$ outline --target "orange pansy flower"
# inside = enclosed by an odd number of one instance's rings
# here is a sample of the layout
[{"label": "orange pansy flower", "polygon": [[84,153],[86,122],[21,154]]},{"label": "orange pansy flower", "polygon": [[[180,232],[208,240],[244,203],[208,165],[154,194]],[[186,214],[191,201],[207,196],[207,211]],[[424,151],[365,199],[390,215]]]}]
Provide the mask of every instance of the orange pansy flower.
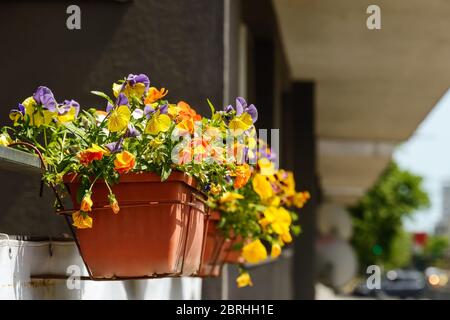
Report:
[{"label": "orange pansy flower", "polygon": [[195,110],[190,107],[190,105],[183,101],[179,101],[181,102],[178,102],[177,106],[179,109],[178,115],[178,119],[179,121],[186,120],[190,120],[197,121],[201,120],[201,115],[197,114]]},{"label": "orange pansy flower", "polygon": [[106,153],[107,155],[107,151],[101,147],[93,143],[92,147],[89,148],[78,153],[77,158],[79,159],[80,163],[84,165],[85,166],[89,165],[92,161],[97,160],[101,160]]},{"label": "orange pansy flower", "polygon": [[80,206],[80,210],[84,212],[87,212],[92,210],[93,202],[91,198],[91,197],[90,193],[87,193],[83,198]]},{"label": "orange pansy flower", "polygon": [[120,174],[126,173],[127,172],[133,169],[135,165],[135,156],[129,152],[128,151],[124,151],[116,155],[116,159],[114,161],[114,170],[115,170]]},{"label": "orange pansy flower", "polygon": [[145,99],[145,104],[151,104],[161,99],[167,95],[169,91],[164,88],[161,88],[159,91],[158,89],[154,87],[150,87],[146,98]]},{"label": "orange pansy flower", "polygon": [[236,177],[234,181],[234,189],[238,189],[246,185],[250,178],[252,173],[251,168],[248,164],[244,164],[236,167],[236,172],[235,170]]}]

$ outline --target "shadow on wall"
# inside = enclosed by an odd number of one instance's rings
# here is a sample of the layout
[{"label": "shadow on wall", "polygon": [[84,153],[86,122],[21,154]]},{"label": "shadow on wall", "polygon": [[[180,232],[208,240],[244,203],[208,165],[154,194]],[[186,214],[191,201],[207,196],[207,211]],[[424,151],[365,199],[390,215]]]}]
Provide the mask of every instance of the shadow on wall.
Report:
[{"label": "shadow on wall", "polygon": [[[221,105],[223,84],[222,73],[222,2],[208,0],[160,1],[136,0],[127,2],[107,1],[87,1],[78,3],[81,9],[81,30],[67,30],[66,25],[66,9],[70,2],[3,2],[0,14],[0,36],[4,45],[0,53],[0,69],[4,75],[0,80],[1,93],[0,98],[0,125],[9,124],[8,113],[20,100],[30,96],[39,85],[45,85],[51,88],[58,100],[74,98],[84,107],[105,108],[104,99],[91,95],[89,90],[100,90],[110,93],[112,82],[131,73],[148,73],[153,84],[169,88],[169,98],[175,102],[183,98],[205,115],[209,110],[205,100],[209,97],[216,105]],[[50,214],[52,201],[49,196],[43,201],[34,197],[39,190],[38,179],[0,172],[0,180],[9,182],[0,184],[0,198],[3,213],[0,217],[0,232],[20,234],[60,236],[68,231],[62,220]]]},{"label": "shadow on wall", "polygon": [[[78,31],[69,31],[66,27],[66,9],[68,4],[57,2],[39,3],[25,2],[3,3],[0,15],[0,35],[4,44],[0,56],[0,69],[4,76],[0,80],[0,85],[3,89],[0,98],[1,104],[0,115],[1,125],[11,124],[7,113],[26,97],[30,96],[39,85],[45,85],[51,88],[59,100],[66,98],[79,97],[81,93],[88,94],[88,85],[90,74],[110,42],[126,11],[127,5],[110,5],[106,11],[104,3],[89,3],[89,9],[82,10],[82,29]],[[0,184],[0,197],[2,205],[2,214],[0,218],[0,232],[12,234],[59,236],[63,233],[69,233],[64,220],[53,215],[53,195],[47,189],[43,198],[39,198],[40,177],[0,171],[0,180],[9,182]]]}]

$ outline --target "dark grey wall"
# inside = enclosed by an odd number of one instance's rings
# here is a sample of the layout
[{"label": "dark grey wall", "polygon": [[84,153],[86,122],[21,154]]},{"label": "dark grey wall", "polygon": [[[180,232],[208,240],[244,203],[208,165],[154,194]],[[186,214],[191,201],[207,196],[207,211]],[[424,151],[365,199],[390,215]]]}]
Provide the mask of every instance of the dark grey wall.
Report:
[{"label": "dark grey wall", "polygon": [[[264,129],[280,129],[280,133],[286,137],[285,144],[281,145],[280,156],[282,161],[286,160],[287,151],[297,145],[290,130],[279,120],[286,118],[291,119],[289,112],[282,109],[282,96],[291,81],[288,68],[286,64],[272,2],[268,0],[246,0],[241,2],[240,14],[242,18],[242,22],[246,24],[249,33],[248,82],[248,100],[257,106],[259,113],[257,128]],[[293,277],[296,272],[293,261],[293,252],[292,248],[285,253],[290,253],[270,263],[253,267],[249,270],[253,280],[254,286],[238,289],[235,281],[239,269],[235,266],[227,266],[227,290],[229,299],[293,299],[295,291]],[[307,259],[304,264],[310,264]]]},{"label": "dark grey wall", "polygon": [[[104,101],[90,94],[89,90],[101,90],[110,93],[112,82],[130,73],[147,73],[154,85],[169,88],[169,99],[173,101],[183,99],[205,114],[210,111],[205,102],[208,97],[218,106],[222,105],[223,75],[223,40],[222,36],[223,20],[222,1],[198,0],[136,0],[123,3],[112,1],[95,1],[3,2],[0,11],[0,38],[2,42],[0,53],[0,107],[0,125],[9,124],[8,111],[24,98],[30,96],[38,85],[46,85],[52,89],[57,99],[76,98],[84,107],[104,107]],[[52,199],[50,192],[43,201],[37,197],[39,182],[39,177],[28,177],[13,173],[0,172],[0,200],[2,204],[0,214],[0,232],[15,234],[50,235],[55,236],[67,232],[61,218],[50,215]],[[66,29],[66,6],[76,3],[81,7],[82,30],[71,30]]]},{"label": "dark grey wall", "polygon": [[315,299],[315,293],[316,274],[315,265],[316,217],[317,206],[320,200],[317,176],[316,143],[315,132],[315,86],[313,82],[294,82],[290,92],[286,92],[283,101],[283,122],[286,128],[283,138],[285,143],[283,148],[286,153],[285,163],[287,168],[295,172],[296,186],[298,190],[308,190],[311,194],[311,198],[305,206],[299,212],[299,222],[302,228],[302,232],[294,242],[294,255],[292,279],[294,291],[293,298],[298,299]]}]

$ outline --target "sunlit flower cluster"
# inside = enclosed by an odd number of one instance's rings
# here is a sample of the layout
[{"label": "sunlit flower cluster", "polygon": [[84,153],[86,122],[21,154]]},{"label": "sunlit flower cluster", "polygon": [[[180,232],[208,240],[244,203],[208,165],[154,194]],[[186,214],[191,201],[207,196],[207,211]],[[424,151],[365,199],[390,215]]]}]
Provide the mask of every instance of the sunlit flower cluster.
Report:
[{"label": "sunlit flower cluster", "polygon": [[[309,192],[296,192],[295,181],[293,173],[282,169],[277,169],[274,154],[267,144],[259,143],[264,146],[255,152],[258,158],[254,166],[243,165],[237,166],[234,174],[235,178],[233,184],[229,189],[235,189],[225,193],[215,201],[216,207],[222,214],[222,230],[231,237],[243,239],[240,253],[245,262],[252,264],[271,258],[276,258],[281,254],[283,246],[292,242],[294,235],[300,233],[300,226],[293,224],[297,219],[297,214],[293,209],[302,207],[310,197]],[[241,267],[241,273],[237,281],[239,287],[253,285],[248,271]],[[241,187],[239,183],[242,179],[246,180]],[[248,175],[242,173],[247,171],[247,167],[250,172]]]},{"label": "sunlit flower cluster", "polygon": [[[58,102],[50,88],[41,86],[29,97],[25,99],[9,112],[12,126],[3,128],[0,134],[0,146],[6,146],[16,141],[28,142],[37,147],[43,155],[47,168],[44,179],[48,183],[63,186],[64,177],[71,175],[81,183],[78,195],[79,208],[72,215],[73,225],[78,228],[92,228],[95,223],[96,200],[93,189],[94,183],[104,183],[109,191],[107,199],[113,214],[120,214],[120,200],[113,192],[114,184],[119,183],[121,176],[129,173],[146,172],[156,173],[165,181],[175,169],[197,178],[200,190],[208,196],[210,206],[221,213],[220,231],[229,238],[239,236],[243,239],[241,254],[247,263],[256,263],[269,257],[274,258],[279,256],[284,245],[292,241],[292,235],[300,230],[293,224],[297,215],[291,208],[301,208],[309,198],[308,192],[296,192],[293,173],[276,168],[276,156],[265,142],[257,138],[255,124],[258,118],[258,110],[239,96],[235,103],[217,111],[208,99],[211,117],[203,117],[186,101],[168,102],[168,89],[152,86],[149,77],[144,74],[131,74],[112,84],[112,95],[97,91],[91,92],[100,98],[98,107],[87,109],[74,100],[68,99]],[[243,269],[237,281],[240,287],[252,284],[249,273]]]}]

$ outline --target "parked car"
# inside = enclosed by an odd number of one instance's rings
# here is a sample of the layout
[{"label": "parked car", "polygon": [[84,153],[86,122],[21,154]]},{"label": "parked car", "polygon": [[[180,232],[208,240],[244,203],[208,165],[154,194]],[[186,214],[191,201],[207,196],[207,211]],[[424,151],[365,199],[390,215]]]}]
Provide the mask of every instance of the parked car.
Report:
[{"label": "parked car", "polygon": [[398,269],[396,270],[391,270],[382,276],[379,289],[368,288],[366,280],[359,284],[353,292],[353,295],[358,296],[381,298],[393,297],[402,298],[418,298],[422,296],[427,289],[427,284],[425,276],[423,273],[417,270],[408,270]]}]

